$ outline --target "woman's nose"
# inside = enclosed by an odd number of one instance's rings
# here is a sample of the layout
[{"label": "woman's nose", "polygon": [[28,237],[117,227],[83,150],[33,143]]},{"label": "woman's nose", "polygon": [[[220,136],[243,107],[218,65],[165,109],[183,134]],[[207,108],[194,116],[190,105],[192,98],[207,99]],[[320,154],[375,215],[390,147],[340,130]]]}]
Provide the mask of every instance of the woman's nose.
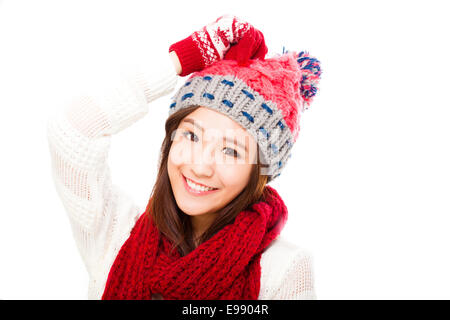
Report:
[{"label": "woman's nose", "polygon": [[199,176],[209,176],[213,174],[215,161],[214,145],[209,144],[202,147],[201,146],[201,150],[194,150],[194,156],[193,171]]},{"label": "woman's nose", "polygon": [[214,164],[215,160],[215,145],[212,143],[208,143],[200,146],[194,150],[194,160],[195,164],[210,165]]}]

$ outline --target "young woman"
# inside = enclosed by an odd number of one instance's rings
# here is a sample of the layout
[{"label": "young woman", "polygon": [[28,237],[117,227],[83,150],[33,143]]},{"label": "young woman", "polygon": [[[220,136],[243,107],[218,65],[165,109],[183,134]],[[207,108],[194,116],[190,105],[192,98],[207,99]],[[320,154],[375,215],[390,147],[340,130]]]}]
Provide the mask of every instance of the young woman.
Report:
[{"label": "young woman", "polygon": [[[48,122],[48,134],[55,186],[69,215],[75,239],[90,276],[89,299],[315,299],[310,254],[278,236],[287,220],[287,209],[278,193],[266,184],[278,176],[288,160],[292,146],[297,138],[299,114],[316,93],[320,72],[319,62],[305,53],[291,53],[265,60],[267,50],[262,33],[249,24],[234,17],[224,16],[170,47],[170,58],[157,64],[167,63],[167,71],[156,78],[144,70],[126,80],[108,96],[96,99],[92,97],[80,98]],[[157,179],[145,211],[133,204],[130,198],[111,182],[107,159],[111,136],[129,126],[148,113],[148,103],[174,90],[178,75],[192,74],[174,97],[165,126],[166,135],[162,144]]]}]

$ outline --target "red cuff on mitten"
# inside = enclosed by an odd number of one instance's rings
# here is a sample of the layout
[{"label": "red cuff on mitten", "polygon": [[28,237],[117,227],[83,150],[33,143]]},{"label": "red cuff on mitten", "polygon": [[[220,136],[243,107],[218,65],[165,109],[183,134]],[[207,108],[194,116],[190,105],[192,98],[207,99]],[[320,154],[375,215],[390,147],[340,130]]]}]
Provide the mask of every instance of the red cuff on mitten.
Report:
[{"label": "red cuff on mitten", "polygon": [[197,45],[191,36],[190,36],[182,40],[171,45],[168,52],[175,51],[177,55],[180,62],[182,71],[181,70],[180,76],[185,76],[190,74],[193,72],[201,70],[205,67],[204,60],[200,51]]}]

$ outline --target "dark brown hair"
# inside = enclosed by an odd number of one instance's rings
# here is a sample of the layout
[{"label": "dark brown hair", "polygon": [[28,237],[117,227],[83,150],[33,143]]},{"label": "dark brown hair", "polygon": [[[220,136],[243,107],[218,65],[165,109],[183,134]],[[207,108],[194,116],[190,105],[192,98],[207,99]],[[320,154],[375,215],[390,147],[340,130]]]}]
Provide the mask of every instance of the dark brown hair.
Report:
[{"label": "dark brown hair", "polygon": [[[192,106],[180,110],[172,115],[166,120],[165,127],[165,137],[162,143],[160,156],[159,160],[157,177],[147,208],[146,214],[151,216],[160,233],[170,240],[173,245],[173,249],[177,248],[180,254],[184,256],[195,249],[196,245],[193,238],[193,231],[191,223],[190,216],[182,212],[176,203],[171,186],[168,174],[167,163],[169,153],[172,143],[172,135],[178,127],[181,120],[201,106]],[[209,239],[224,227],[229,224],[233,223],[239,212],[264,199],[268,191],[265,187],[268,176],[260,174],[259,145],[257,151],[257,163],[253,165],[249,182],[242,192],[216,213],[216,218],[210,226],[201,236],[198,243],[200,244]]]}]

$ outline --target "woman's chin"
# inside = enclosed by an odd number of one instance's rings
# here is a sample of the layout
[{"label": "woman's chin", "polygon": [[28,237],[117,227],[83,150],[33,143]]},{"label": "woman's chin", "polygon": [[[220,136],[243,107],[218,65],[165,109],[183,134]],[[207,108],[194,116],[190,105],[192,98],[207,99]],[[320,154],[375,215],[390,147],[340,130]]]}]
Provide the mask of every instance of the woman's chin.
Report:
[{"label": "woman's chin", "polygon": [[180,210],[184,212],[186,215],[193,216],[199,216],[209,212],[208,208],[199,207],[198,205],[188,206],[187,207],[186,203],[183,203],[183,206],[179,206]]}]

